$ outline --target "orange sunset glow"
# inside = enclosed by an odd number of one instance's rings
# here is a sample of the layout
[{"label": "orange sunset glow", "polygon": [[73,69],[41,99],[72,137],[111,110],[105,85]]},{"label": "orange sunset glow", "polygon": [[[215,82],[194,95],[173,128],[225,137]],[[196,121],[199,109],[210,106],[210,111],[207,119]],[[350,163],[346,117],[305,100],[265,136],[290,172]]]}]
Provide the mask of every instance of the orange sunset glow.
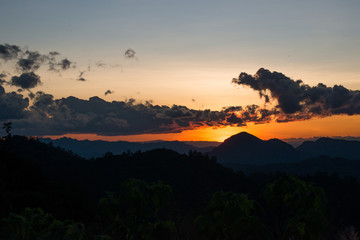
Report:
[{"label": "orange sunset glow", "polygon": [[349,136],[360,136],[360,116],[337,116],[330,118],[319,118],[306,121],[282,123],[250,124],[244,127],[234,127],[230,126],[213,128],[207,127],[191,130],[186,130],[180,133],[154,134],[146,134],[115,136],[103,136],[95,134],[71,134],[44,136],[54,139],[65,137],[81,140],[121,141],[140,142],[159,140],[170,141],[215,141],[222,142],[227,138],[241,131],[245,131],[257,136],[260,138],[265,140],[273,138],[283,139],[294,138],[309,138],[323,136],[340,136],[344,137]]}]

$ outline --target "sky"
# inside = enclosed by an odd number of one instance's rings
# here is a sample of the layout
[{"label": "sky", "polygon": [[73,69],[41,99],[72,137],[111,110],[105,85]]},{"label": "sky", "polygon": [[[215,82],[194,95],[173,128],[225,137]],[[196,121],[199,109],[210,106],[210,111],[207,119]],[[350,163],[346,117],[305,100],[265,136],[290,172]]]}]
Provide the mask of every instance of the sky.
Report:
[{"label": "sky", "polygon": [[263,139],[326,136],[360,136],[360,68],[360,2],[356,0],[326,0],[282,1],[278,0],[226,1],[118,1],[66,1],[2,0],[0,11],[0,80],[0,122],[13,122],[13,133],[43,136],[68,136],[85,139],[144,141],[161,139],[166,140],[187,140],[220,141],[240,131],[247,131]]}]

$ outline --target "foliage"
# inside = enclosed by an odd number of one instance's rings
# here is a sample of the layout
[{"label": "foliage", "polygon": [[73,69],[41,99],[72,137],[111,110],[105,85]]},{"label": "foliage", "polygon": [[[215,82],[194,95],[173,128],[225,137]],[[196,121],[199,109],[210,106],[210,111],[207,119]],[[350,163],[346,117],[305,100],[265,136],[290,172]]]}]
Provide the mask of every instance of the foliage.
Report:
[{"label": "foliage", "polygon": [[84,236],[84,228],[83,224],[73,222],[68,220],[64,221],[59,221],[49,214],[43,212],[43,210],[39,208],[26,208],[22,213],[18,214],[12,213],[6,218],[2,219],[1,226],[0,239],[13,240],[31,240],[35,239],[40,240],[82,240]]},{"label": "foliage", "polygon": [[314,186],[313,184],[305,182],[294,177],[291,176],[287,177],[283,177],[268,185],[263,195],[265,201],[264,206],[265,216],[269,230],[269,231],[274,239],[282,240],[293,239],[305,240],[320,239],[322,231],[326,223],[325,215],[326,211],[325,206],[327,201],[326,196],[323,190]]},{"label": "foliage", "polygon": [[359,233],[355,231],[354,227],[352,226],[348,227],[345,230],[338,234],[337,238],[335,239],[340,240],[360,240]]},{"label": "foliage", "polygon": [[171,192],[171,187],[160,182],[146,183],[145,181],[134,179],[129,179],[122,184],[119,194],[112,193],[108,193],[107,197],[100,199],[99,204],[102,226],[103,224],[103,233],[108,235],[116,239],[127,239],[131,240],[144,239],[170,239],[175,230],[175,226],[173,222],[169,221],[161,221],[158,215],[160,210],[165,206]]},{"label": "foliage", "polygon": [[257,218],[251,214],[254,209],[254,202],[245,195],[231,192],[225,192],[219,191],[214,194],[207,208],[206,215],[197,217],[194,222],[199,231],[199,235],[205,239],[221,240],[250,239],[256,235],[256,229],[260,226]]}]

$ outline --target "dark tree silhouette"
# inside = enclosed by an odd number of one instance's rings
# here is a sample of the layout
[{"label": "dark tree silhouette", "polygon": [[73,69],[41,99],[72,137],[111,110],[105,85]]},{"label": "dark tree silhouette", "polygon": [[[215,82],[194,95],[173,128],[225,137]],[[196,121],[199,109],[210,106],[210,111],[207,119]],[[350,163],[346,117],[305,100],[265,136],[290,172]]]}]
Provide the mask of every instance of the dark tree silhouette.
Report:
[{"label": "dark tree silhouette", "polygon": [[10,134],[12,127],[12,122],[5,122],[4,124],[3,122],[3,127],[1,128],[5,129],[5,133],[6,131],[7,136],[11,136],[11,132]]}]

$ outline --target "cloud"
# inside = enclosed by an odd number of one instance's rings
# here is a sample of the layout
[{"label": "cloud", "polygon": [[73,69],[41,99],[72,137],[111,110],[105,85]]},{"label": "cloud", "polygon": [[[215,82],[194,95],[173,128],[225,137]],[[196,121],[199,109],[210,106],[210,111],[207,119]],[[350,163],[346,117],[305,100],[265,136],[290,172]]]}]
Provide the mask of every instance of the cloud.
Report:
[{"label": "cloud", "polygon": [[17,63],[17,67],[20,71],[25,72],[35,71],[40,68],[41,64],[46,60],[46,56],[39,53],[40,52],[34,51],[29,51],[27,50],[22,58],[18,59]]},{"label": "cloud", "polygon": [[6,120],[21,119],[26,117],[27,113],[26,109],[29,105],[29,100],[28,98],[24,98],[23,95],[15,93],[16,92],[6,93],[4,88],[0,85],[0,119],[1,121]]},{"label": "cloud", "polygon": [[[50,94],[42,92],[31,94],[32,101],[32,105],[28,106],[29,100],[18,94],[16,101],[27,103],[15,108],[23,115],[15,115],[19,117],[13,121],[17,130],[16,134],[33,135],[44,135],[74,133],[94,133],[102,135],[124,135],[148,133],[161,133],[180,132],[184,130],[210,126],[210,127],[227,126],[245,126],[248,121],[263,121],[264,118],[256,108],[250,108],[229,107],[219,111],[189,109],[185,106],[177,105],[169,106],[161,105],[153,105],[151,102],[137,103],[133,98],[126,101],[115,101],[109,102],[97,97],[93,97],[87,100],[83,100],[75,97],[69,97],[60,99],[56,99]],[[232,109],[242,109],[238,112],[233,112]]]},{"label": "cloud", "polygon": [[83,76],[85,72],[86,71],[81,71],[77,79],[79,81],[86,81],[86,80]]},{"label": "cloud", "polygon": [[124,55],[125,55],[126,58],[135,58],[136,60],[135,54],[137,53],[132,49],[130,48],[126,50]]},{"label": "cloud", "polygon": [[62,70],[64,70],[69,69],[71,65],[71,61],[69,61],[66,57],[65,59],[61,60],[60,65]]},{"label": "cloud", "polygon": [[0,44],[0,59],[2,59],[6,61],[11,60],[17,58],[19,53],[21,52],[21,48],[19,46],[6,44]]},{"label": "cloud", "polygon": [[72,62],[66,58],[63,59],[59,62],[57,62],[54,56],[57,56],[55,55],[51,55],[48,62],[49,68],[49,70],[59,72],[61,70],[66,70],[70,68],[72,66],[74,66],[73,62]]},{"label": "cloud", "polygon": [[56,51],[53,51],[49,52],[50,57],[51,56],[55,56],[60,55],[60,53]]},{"label": "cloud", "polygon": [[[274,121],[281,122],[304,120],[317,116],[322,117],[337,114],[360,114],[360,91],[350,90],[340,85],[328,87],[321,83],[312,87],[299,80],[292,80],[281,73],[260,69],[254,76],[244,73],[240,74],[239,78],[233,79],[233,83],[250,87],[259,93],[260,97],[265,99],[266,104],[262,106],[257,105],[239,106],[228,106],[216,111],[208,109],[202,110],[193,109],[180,105],[156,105],[149,101],[142,103],[132,99],[124,101],[107,101],[98,97],[92,97],[87,100],[71,97],[56,99],[50,94],[42,92],[30,93],[31,103],[29,106],[29,99],[18,93],[6,93],[4,88],[0,86],[0,109],[6,109],[0,113],[0,119],[13,121],[17,134],[32,135],[59,135],[69,133],[93,133],[101,135],[126,135],[150,133],[174,133],[186,130],[206,127],[245,126],[249,123],[261,124]],[[31,72],[12,77],[9,84],[26,89],[32,88],[40,84],[40,77]],[[80,72],[79,79],[83,78],[84,72]],[[104,95],[113,93],[109,89]]]},{"label": "cloud", "polygon": [[30,73],[24,73],[19,76],[13,76],[9,84],[15,86],[20,87],[24,89],[28,89],[33,88],[41,84],[40,77],[33,72],[28,72]]},{"label": "cloud", "polygon": [[260,97],[265,98],[265,102],[269,102],[271,100],[275,100],[277,103],[277,108],[280,112],[278,113],[279,117],[276,121],[284,122],[288,121],[303,120],[309,119],[315,116],[328,116],[338,114],[348,114],[346,115],[360,114],[360,91],[356,90],[350,90],[340,85],[335,85],[332,87],[328,87],[324,84],[320,83],[316,86],[311,86],[304,84],[302,80],[294,80],[278,72],[272,72],[266,69],[260,68],[254,76],[242,72],[238,78],[233,78],[232,82],[236,84],[248,86],[254,90],[259,92]]},{"label": "cloud", "polygon": [[18,46],[14,45],[4,44],[0,44],[0,58],[6,61],[10,60],[15,59],[17,60],[15,66],[17,70],[23,73],[29,72],[33,72],[39,69],[43,65],[48,65],[50,71],[55,71],[57,72],[69,69],[71,67],[75,67],[75,64],[67,58],[63,58],[62,60],[56,60],[60,53],[56,51],[52,51],[47,54],[42,54],[37,51],[23,50]]},{"label": "cloud", "polygon": [[104,94],[105,96],[109,94],[112,94],[114,92],[110,90],[107,90]]},{"label": "cloud", "polygon": [[6,83],[8,82],[4,79],[8,76],[4,73],[0,73],[0,86],[4,84],[5,83]]},{"label": "cloud", "polygon": [[[98,61],[95,63],[95,67],[100,68],[115,68],[120,67],[121,69],[121,64],[108,64],[101,61]],[[90,66],[88,67],[90,68]],[[90,69],[88,70],[90,71]]]}]

